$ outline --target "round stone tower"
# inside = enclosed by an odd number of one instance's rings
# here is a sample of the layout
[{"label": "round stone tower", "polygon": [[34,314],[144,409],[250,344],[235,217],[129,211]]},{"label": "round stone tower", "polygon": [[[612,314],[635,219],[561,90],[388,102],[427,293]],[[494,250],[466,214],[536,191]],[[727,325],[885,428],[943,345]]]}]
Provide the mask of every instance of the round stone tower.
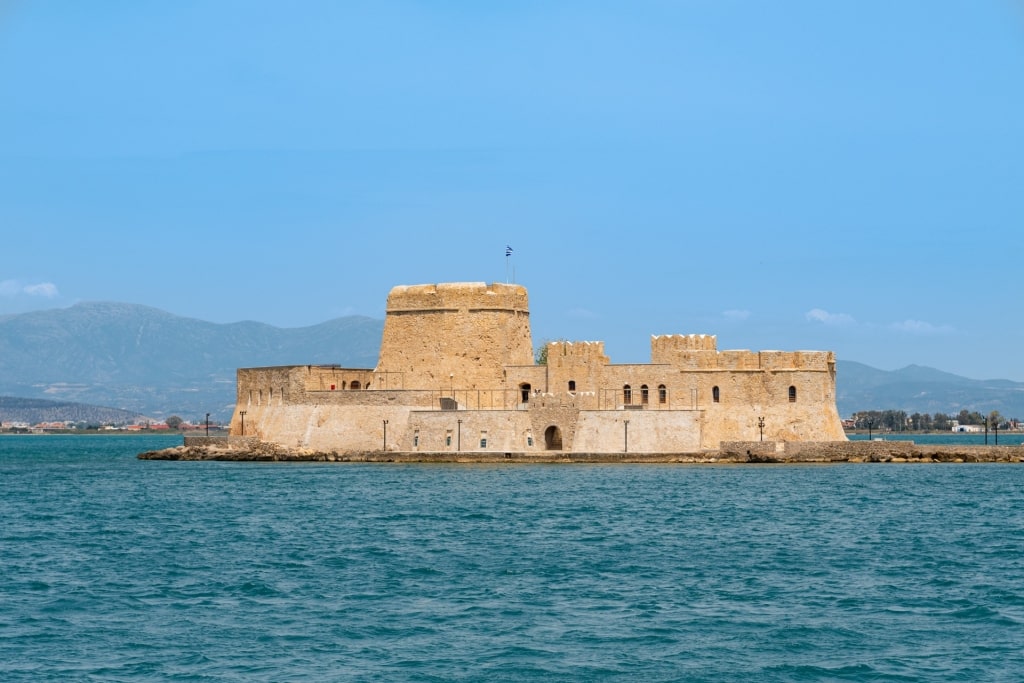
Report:
[{"label": "round stone tower", "polygon": [[376,373],[386,373],[389,387],[409,389],[504,389],[504,367],[534,364],[526,288],[519,285],[474,283],[443,283],[394,287],[388,297],[383,335]]}]

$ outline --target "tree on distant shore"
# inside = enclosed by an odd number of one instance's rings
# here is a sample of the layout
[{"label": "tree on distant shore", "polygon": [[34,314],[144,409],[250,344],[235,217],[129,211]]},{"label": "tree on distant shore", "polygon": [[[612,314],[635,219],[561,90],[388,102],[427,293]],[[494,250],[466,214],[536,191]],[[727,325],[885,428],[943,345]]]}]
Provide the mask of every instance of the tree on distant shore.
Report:
[{"label": "tree on distant shore", "polygon": [[[915,431],[945,431],[951,429],[954,420],[961,425],[986,425],[986,417],[977,411],[964,409],[955,415],[947,415],[939,412],[933,415],[916,413],[909,416],[903,411],[896,410],[872,411],[861,411],[853,414],[854,428],[859,429],[868,429],[869,422],[872,429],[902,431],[909,429]],[[1000,429],[1006,429],[1017,420],[1009,420],[996,411],[992,411],[988,417],[988,423],[993,430],[997,424]]]},{"label": "tree on distant shore", "polygon": [[172,415],[165,420],[165,422],[170,429],[178,429],[181,425],[183,423],[183,419],[176,415]]}]

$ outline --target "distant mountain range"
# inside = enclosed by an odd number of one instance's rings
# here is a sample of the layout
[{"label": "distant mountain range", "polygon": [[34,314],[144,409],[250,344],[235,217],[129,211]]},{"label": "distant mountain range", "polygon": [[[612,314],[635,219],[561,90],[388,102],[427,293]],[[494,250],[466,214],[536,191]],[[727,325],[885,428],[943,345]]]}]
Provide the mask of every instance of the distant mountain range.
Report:
[{"label": "distant mountain range", "polygon": [[73,402],[41,399],[0,396],[0,419],[5,423],[22,423],[33,425],[46,422],[79,423],[85,426],[99,426],[107,424],[142,424],[153,419],[129,411]]},{"label": "distant mountain range", "polygon": [[883,371],[852,361],[837,361],[837,406],[842,417],[846,417],[859,410],[904,410],[908,414],[919,413],[955,415],[963,409],[987,414],[996,409],[1006,418],[1024,418],[1024,383],[1007,380],[973,380],[931,368],[913,365],[894,371]]},{"label": "distant mountain range", "polygon": [[[208,411],[215,420],[229,420],[235,399],[235,370],[240,367],[306,364],[334,364],[350,367],[375,367],[384,321],[360,316],[342,317],[309,327],[284,329],[256,322],[218,324],[181,317],[147,306],[116,303],[82,303],[66,308],[0,317],[0,396],[33,398],[107,406],[159,419],[174,414],[189,420],[202,420]],[[837,405],[843,418],[856,411],[896,409],[908,412],[957,414],[962,408],[985,413],[996,410],[1006,417],[1024,418],[1024,383],[1001,380],[972,380],[926,367],[912,366],[889,372],[855,362],[840,360],[837,365]]]},{"label": "distant mountain range", "polygon": [[228,420],[234,407],[236,368],[296,364],[336,364],[353,367],[374,367],[384,322],[367,317],[349,316],[306,328],[283,329],[256,322],[217,324],[178,316],[147,306],[116,303],[80,303],[72,307],[0,317],[0,395],[58,400],[111,406],[158,418],[176,414],[186,419],[200,419],[208,412],[217,420]]}]

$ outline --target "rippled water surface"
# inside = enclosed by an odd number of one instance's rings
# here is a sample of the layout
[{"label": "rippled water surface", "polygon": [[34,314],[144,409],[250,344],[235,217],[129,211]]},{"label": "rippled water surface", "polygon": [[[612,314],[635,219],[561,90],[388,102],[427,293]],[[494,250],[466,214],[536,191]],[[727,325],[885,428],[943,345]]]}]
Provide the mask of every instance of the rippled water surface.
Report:
[{"label": "rippled water surface", "polygon": [[135,453],[172,444],[163,437],[84,437],[0,436],[0,681],[198,681],[517,681],[521,680],[768,681],[1020,681],[1024,673],[1024,466],[991,464],[775,466],[264,464],[137,461]]}]

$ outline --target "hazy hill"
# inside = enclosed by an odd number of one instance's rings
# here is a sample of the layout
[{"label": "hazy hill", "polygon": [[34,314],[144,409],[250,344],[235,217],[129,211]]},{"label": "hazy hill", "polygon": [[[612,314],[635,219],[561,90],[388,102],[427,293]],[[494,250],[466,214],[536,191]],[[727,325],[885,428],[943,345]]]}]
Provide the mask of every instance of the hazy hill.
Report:
[{"label": "hazy hill", "polygon": [[65,401],[55,401],[40,399],[0,396],[0,421],[33,424],[43,422],[83,422],[95,425],[140,423],[147,418],[130,411]]},{"label": "hazy hill", "polygon": [[[310,327],[285,329],[255,322],[217,324],[177,316],[151,307],[114,303],[83,303],[67,308],[0,317],[0,395],[47,399],[110,406],[160,419],[174,413],[186,419],[201,420],[207,411],[217,420],[229,419],[235,398],[235,372],[238,367],[298,364],[335,364],[351,367],[375,367],[384,321],[363,317],[343,317]],[[901,409],[909,412],[957,414],[962,408],[984,412],[999,410],[1004,416],[1024,418],[1024,384],[1005,380],[972,380],[925,367],[911,366],[890,373],[855,362],[840,360],[837,366],[837,405],[843,418],[859,410]]]},{"label": "hazy hill", "polygon": [[1005,380],[973,380],[931,368],[913,365],[894,371],[883,371],[852,361],[837,361],[837,406],[841,416],[846,417],[858,410],[881,410],[892,409],[931,414],[938,412],[955,415],[963,409],[985,413],[997,410],[1005,417],[1024,418],[1024,383]]},{"label": "hazy hill", "polygon": [[229,417],[234,401],[235,370],[239,367],[296,364],[336,364],[353,367],[374,367],[383,327],[382,321],[360,316],[343,317],[310,327],[285,329],[255,322],[217,324],[176,316],[152,307],[118,303],[83,303],[67,308],[0,317],[0,395],[63,400],[113,406],[160,418],[175,413],[187,419],[201,417],[208,411],[221,420]]}]

